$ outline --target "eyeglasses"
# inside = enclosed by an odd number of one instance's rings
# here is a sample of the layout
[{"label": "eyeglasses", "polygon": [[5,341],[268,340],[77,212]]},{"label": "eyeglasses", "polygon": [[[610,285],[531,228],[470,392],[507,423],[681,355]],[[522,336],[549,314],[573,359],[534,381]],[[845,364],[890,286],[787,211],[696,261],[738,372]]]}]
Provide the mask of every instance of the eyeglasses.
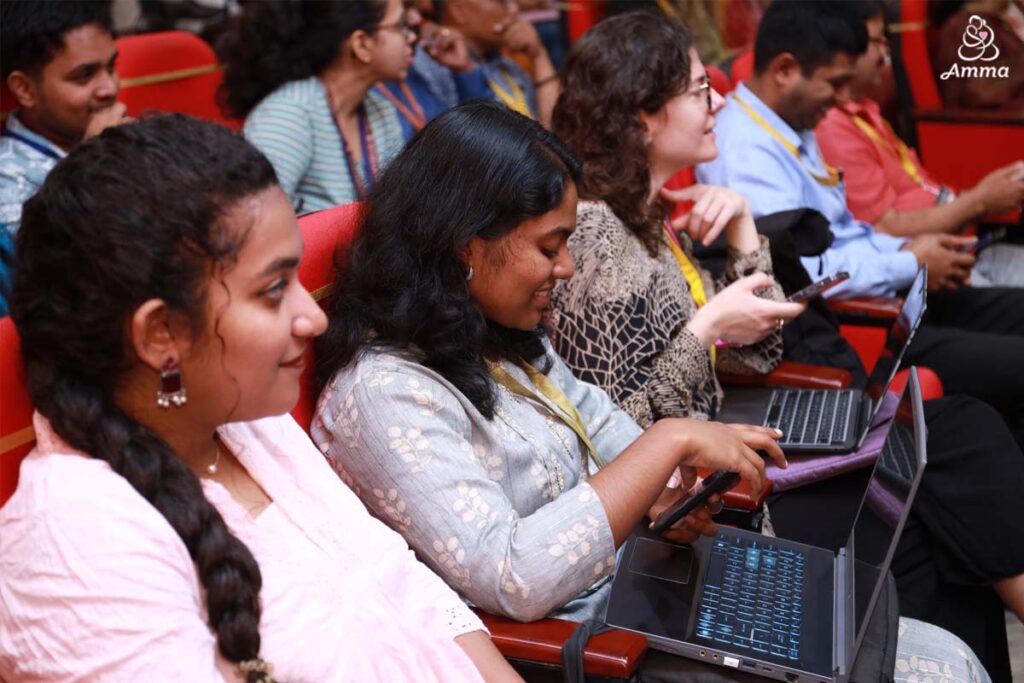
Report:
[{"label": "eyeglasses", "polygon": [[688,90],[688,92],[694,92],[699,94],[702,90],[706,100],[708,111],[711,111],[713,106],[711,85],[709,77],[705,74],[696,86]]},{"label": "eyeglasses", "polygon": [[409,36],[417,33],[419,27],[410,23],[407,16],[404,14],[399,20],[392,24],[382,24],[377,26],[377,30],[398,30],[404,38],[408,39]]}]

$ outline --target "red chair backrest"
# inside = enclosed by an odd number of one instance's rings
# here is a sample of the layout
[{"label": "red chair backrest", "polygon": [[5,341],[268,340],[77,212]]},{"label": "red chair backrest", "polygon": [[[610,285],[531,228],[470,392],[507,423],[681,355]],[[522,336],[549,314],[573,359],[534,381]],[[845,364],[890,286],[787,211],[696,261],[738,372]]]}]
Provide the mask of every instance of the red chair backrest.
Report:
[{"label": "red chair backrest", "polygon": [[730,76],[734,86],[746,80],[752,75],[754,68],[754,54],[753,50],[749,50],[737,56],[732,63]]},{"label": "red chair backrest", "polygon": [[733,83],[725,72],[717,67],[712,65],[704,65],[710,79],[711,85],[718,93],[724,96],[734,88]]},{"label": "red chair backrest", "polygon": [[28,394],[21,356],[19,339],[11,317],[2,317],[0,321],[0,507],[4,504],[16,488],[21,460],[25,457],[35,444],[35,436],[32,424],[33,407]]},{"label": "red chair backrest", "polygon": [[[304,242],[303,255],[298,274],[299,280],[321,306],[326,309],[334,287],[336,258],[343,258],[361,223],[363,204],[355,203],[321,211],[301,217],[299,223]],[[314,365],[313,344],[307,344],[306,364],[300,379],[301,389],[299,401],[290,413],[307,432],[314,414],[317,396],[313,375]]]},{"label": "red chair backrest", "polygon": [[570,44],[575,42],[594,25],[602,19],[606,12],[606,0],[587,0],[583,2],[576,1],[569,3],[566,13],[568,35]]},{"label": "red chair backrest", "polygon": [[900,0],[900,54],[916,108],[941,108],[941,99],[936,82],[929,51],[928,30],[929,16],[927,0]]},{"label": "red chair backrest", "polygon": [[241,128],[242,120],[227,118],[216,103],[216,92],[223,79],[223,72],[211,47],[196,35],[182,31],[166,31],[119,38],[116,42],[118,53],[117,70],[121,80],[120,100],[126,105],[128,114],[135,117],[148,110],[183,113],[220,123],[236,130]]}]

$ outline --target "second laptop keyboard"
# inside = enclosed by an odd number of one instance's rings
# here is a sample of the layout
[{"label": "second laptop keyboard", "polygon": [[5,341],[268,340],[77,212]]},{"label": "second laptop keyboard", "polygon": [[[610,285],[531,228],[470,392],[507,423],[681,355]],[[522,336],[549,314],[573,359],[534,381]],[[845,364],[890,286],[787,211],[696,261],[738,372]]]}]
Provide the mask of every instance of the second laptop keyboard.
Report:
[{"label": "second laptop keyboard", "polygon": [[791,660],[800,660],[806,556],[798,551],[777,547],[763,540],[718,536],[713,542],[701,600],[698,608],[696,636],[709,640]]},{"label": "second laptop keyboard", "polygon": [[773,391],[764,426],[777,427],[785,435],[780,442],[781,446],[798,444],[823,445],[842,444],[848,436],[850,406],[855,392],[844,390],[815,390],[782,389]]}]

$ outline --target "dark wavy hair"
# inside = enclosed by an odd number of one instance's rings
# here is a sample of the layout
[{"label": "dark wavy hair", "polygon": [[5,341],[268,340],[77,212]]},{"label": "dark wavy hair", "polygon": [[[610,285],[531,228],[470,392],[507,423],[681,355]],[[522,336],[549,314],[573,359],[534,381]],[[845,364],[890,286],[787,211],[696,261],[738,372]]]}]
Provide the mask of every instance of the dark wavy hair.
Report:
[{"label": "dark wavy hair", "polygon": [[[162,298],[171,310],[184,314],[194,329],[204,329],[206,291],[215,266],[232,264],[246,237],[222,228],[221,217],[242,199],[276,184],[276,177],[268,160],[248,143],[225,128],[181,115],[166,115],[110,129],[78,147],[52,170],[38,193],[26,203],[17,240],[17,261],[10,312],[19,332],[32,402],[60,437],[75,448],[107,463],[165,517],[187,546],[205,591],[209,622],[224,658],[235,663],[258,658],[261,574],[249,549],[228,530],[219,512],[205,499],[197,476],[157,434],[125,413],[113,398],[116,385],[137,361],[125,329],[136,308],[149,299]],[[253,672],[249,681],[268,680]]]},{"label": "dark wavy hair", "polygon": [[369,344],[418,347],[424,353],[423,364],[437,371],[468,397],[487,419],[494,417],[495,389],[483,361],[485,349],[506,358],[535,361],[544,355],[541,330],[521,331],[505,328],[487,320],[470,295],[462,253],[473,237],[498,241],[526,220],[558,208],[570,183],[579,181],[579,165],[565,145],[541,125],[495,102],[476,101],[453,108],[427,125],[385,170],[371,192],[363,226],[345,262],[339,264],[338,292],[333,303],[328,332],[317,341],[318,377],[324,384]]},{"label": "dark wavy hair", "polygon": [[225,66],[224,81],[218,93],[219,104],[232,116],[243,118],[265,97],[285,83],[310,77],[319,73],[338,56],[341,44],[358,29],[373,34],[386,12],[386,3],[381,0],[261,0],[247,4],[243,13],[233,24],[218,43],[217,55]]},{"label": "dark wavy hair", "polygon": [[563,89],[554,109],[552,128],[569,146],[581,161],[583,168],[579,197],[604,201],[627,227],[638,236],[652,255],[657,253],[660,243],[660,221],[666,216],[666,208],[659,202],[649,203],[650,175],[645,130],[639,113],[653,114],[689,86],[691,36],[682,24],[658,12],[642,10],[629,12],[606,19],[587,32],[571,49],[563,67]]},{"label": "dark wavy hair", "polygon": [[37,76],[41,71],[65,45],[65,37],[67,33],[81,26],[94,23],[109,34],[113,31],[109,0],[3,0],[0,4],[0,75],[4,80],[12,72],[18,70]]}]

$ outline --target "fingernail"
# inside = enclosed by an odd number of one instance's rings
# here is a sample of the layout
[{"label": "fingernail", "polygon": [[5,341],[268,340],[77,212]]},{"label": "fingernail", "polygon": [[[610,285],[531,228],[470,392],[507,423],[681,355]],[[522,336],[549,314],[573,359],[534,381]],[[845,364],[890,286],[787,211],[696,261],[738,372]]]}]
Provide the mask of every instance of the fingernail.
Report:
[{"label": "fingernail", "polygon": [[783,431],[777,428],[773,428],[774,433],[778,438],[782,438],[784,435]]}]

